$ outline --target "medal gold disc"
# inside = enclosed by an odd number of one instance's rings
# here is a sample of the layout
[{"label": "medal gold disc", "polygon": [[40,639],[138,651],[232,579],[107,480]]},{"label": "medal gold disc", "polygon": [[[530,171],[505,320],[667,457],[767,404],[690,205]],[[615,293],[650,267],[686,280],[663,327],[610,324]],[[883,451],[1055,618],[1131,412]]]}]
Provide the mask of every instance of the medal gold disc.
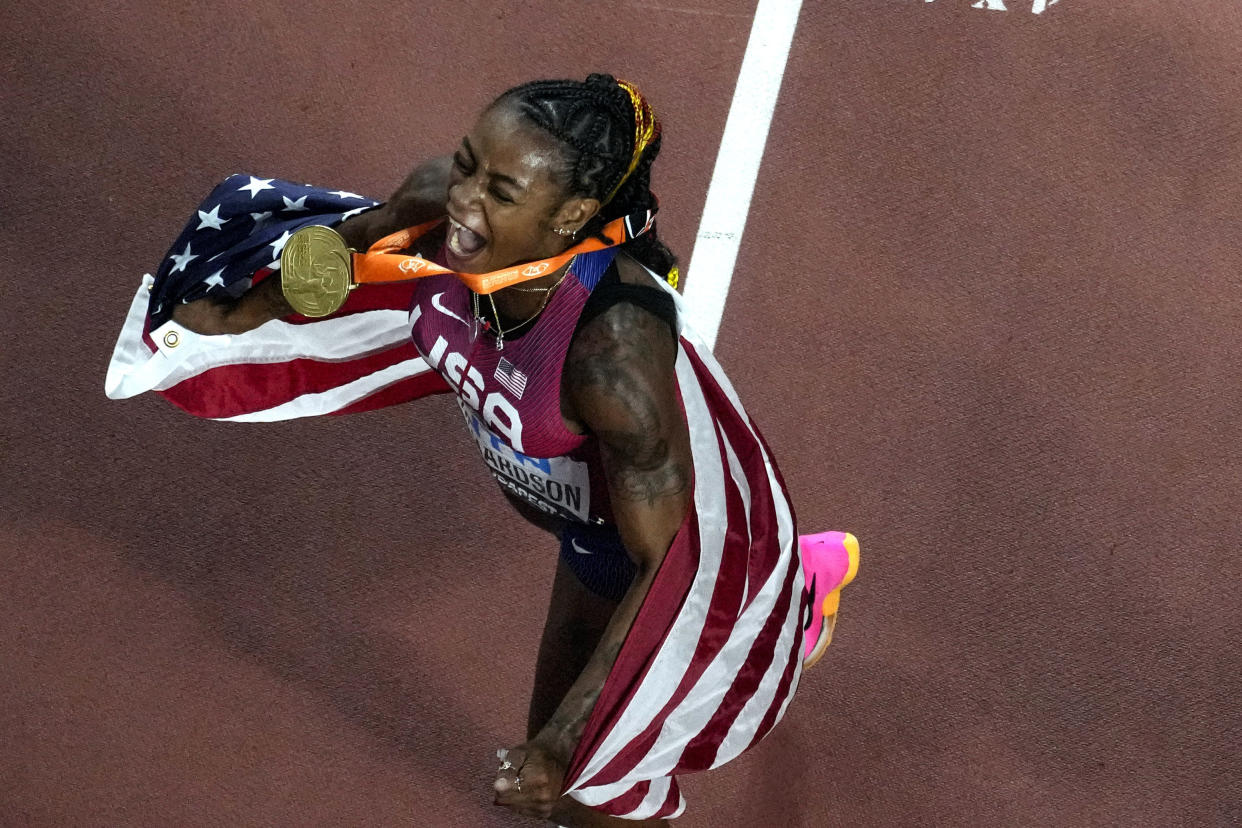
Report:
[{"label": "medal gold disc", "polygon": [[290,236],[281,254],[281,283],[283,295],[296,312],[306,317],[321,317],[333,313],[344,304],[352,285],[351,253],[344,240],[335,230],[324,226],[310,225],[297,231]]}]

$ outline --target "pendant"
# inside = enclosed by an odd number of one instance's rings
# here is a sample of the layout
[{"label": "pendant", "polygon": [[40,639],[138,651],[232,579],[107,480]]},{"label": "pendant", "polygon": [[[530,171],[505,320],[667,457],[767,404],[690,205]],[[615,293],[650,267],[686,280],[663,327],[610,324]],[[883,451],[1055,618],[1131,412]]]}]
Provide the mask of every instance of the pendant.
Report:
[{"label": "pendant", "polygon": [[353,287],[351,253],[344,240],[335,230],[324,226],[309,225],[291,234],[280,255],[282,293],[292,308],[303,316],[316,318],[328,315],[340,309]]}]

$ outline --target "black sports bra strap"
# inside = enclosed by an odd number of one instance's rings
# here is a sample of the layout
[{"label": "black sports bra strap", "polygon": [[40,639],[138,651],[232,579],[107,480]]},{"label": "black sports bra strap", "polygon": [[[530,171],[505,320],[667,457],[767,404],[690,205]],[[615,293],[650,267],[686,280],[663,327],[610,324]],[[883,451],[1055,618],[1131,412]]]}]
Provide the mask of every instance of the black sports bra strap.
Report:
[{"label": "black sports bra strap", "polygon": [[620,302],[627,302],[648,311],[668,324],[671,333],[676,340],[678,334],[676,306],[672,298],[662,289],[653,285],[630,284],[621,281],[615,260],[592,291],[583,308],[575,329],[575,335],[589,322]]}]

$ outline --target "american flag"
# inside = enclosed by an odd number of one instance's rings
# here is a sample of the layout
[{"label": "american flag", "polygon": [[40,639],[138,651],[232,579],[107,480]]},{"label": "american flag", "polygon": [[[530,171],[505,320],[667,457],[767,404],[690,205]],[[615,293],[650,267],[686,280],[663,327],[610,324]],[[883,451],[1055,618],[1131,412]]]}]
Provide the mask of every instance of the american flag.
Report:
[{"label": "american flag", "polygon": [[524,393],[527,381],[527,375],[521,371],[510,361],[506,358],[502,357],[499,361],[494,375],[496,380],[505,388],[511,392],[519,401]]},{"label": "american flag", "polygon": [[311,224],[333,225],[379,204],[375,200],[343,190],[334,191],[276,179],[240,174],[225,179],[203,201],[152,275],[144,276],[133,300],[107,372],[105,391],[109,397],[121,400],[152,389],[196,416],[235,421],[267,421],[369,410],[449,389],[419,356],[410,341],[407,310],[415,286],[412,281],[354,291],[342,309],[331,316],[312,322],[297,315],[271,322],[242,335],[201,336],[170,320],[175,304],[208,297],[235,297],[279,270],[279,255],[292,232]]},{"label": "american flag", "polygon": [[[603,812],[637,819],[676,816],[685,808],[676,775],[719,767],[762,739],[783,715],[801,676],[803,581],[793,509],[771,454],[705,342],[683,323],[675,372],[692,443],[694,486],[693,502],[605,683],[568,769],[564,792]],[[153,389],[198,416],[244,421],[273,420],[370,409],[449,389],[414,351],[409,336],[410,283],[355,291],[341,312],[321,320],[281,319],[239,336],[199,336],[166,319],[168,304],[269,276],[277,246],[293,226],[335,222],[350,211],[374,203],[348,194],[236,175],[217,188],[183,232],[155,277],[145,277],[128,315],[107,374],[107,394],[118,399]],[[519,396],[527,378],[511,364],[495,378]],[[211,247],[223,218],[238,222],[232,247]],[[284,202],[306,197],[305,205],[334,208],[310,218]],[[217,194],[241,206],[213,213]],[[684,320],[680,295],[657,281],[673,298]],[[261,224],[250,212],[274,214]],[[220,268],[222,285],[211,283]]]}]

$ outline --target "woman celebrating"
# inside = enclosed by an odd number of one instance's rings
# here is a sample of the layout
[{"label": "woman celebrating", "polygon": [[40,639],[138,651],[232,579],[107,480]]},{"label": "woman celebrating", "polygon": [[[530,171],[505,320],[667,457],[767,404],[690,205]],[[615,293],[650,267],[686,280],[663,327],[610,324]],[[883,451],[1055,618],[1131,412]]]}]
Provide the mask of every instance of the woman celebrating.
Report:
[{"label": "woman celebrating", "polygon": [[[540,81],[508,90],[486,108],[452,158],[420,166],[385,205],[340,210],[352,195],[240,176],[224,181],[187,227],[154,283],[142,332],[166,356],[189,340],[209,351],[217,334],[265,337],[308,327],[283,321],[293,314],[269,268],[256,268],[250,254],[278,255],[293,224],[268,224],[256,196],[269,197],[296,223],[333,224],[351,246],[361,250],[411,225],[442,218],[436,232],[401,238],[403,248],[439,264],[438,274],[416,280],[402,331],[420,357],[401,382],[421,378],[399,396],[390,380],[344,408],[354,410],[436,391],[453,392],[490,471],[521,514],[559,537],[560,554],[537,666],[525,740],[499,752],[496,803],[565,825],[662,824],[685,808],[674,776],[721,765],[761,739],[783,715],[805,664],[820,655],[832,628],[823,617],[824,597],[851,576],[799,551],[792,509],[774,461],[708,349],[681,323],[673,257],[656,236],[649,171],[660,149],[660,128],[649,105],[633,85],[594,74],[584,82]],[[528,279],[491,293],[474,292],[467,277],[523,264]],[[134,373],[135,347],[123,331],[110,376],[110,393]],[[557,268],[550,261],[623,224],[624,245],[590,245]],[[145,382],[173,397],[184,379],[206,373],[201,366]],[[327,202],[344,217],[303,216],[298,193]],[[239,235],[208,260],[210,236],[235,219]],[[226,220],[217,208],[230,198],[242,200]],[[319,412],[291,404],[282,417]],[[340,317],[361,313],[347,304]]]}]

